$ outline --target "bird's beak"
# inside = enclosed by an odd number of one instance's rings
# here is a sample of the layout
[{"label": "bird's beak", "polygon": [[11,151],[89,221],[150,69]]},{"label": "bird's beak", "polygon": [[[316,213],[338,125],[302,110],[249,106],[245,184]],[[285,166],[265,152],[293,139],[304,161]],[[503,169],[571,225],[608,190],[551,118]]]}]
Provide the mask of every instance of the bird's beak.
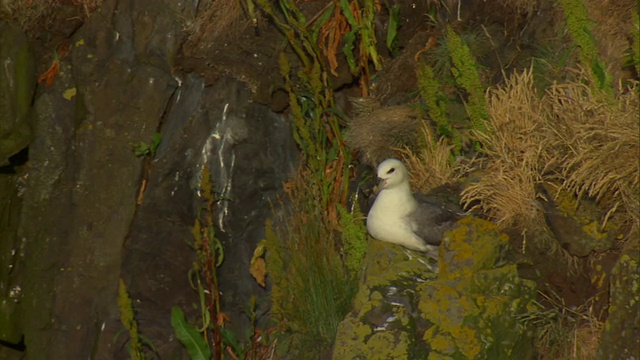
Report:
[{"label": "bird's beak", "polygon": [[378,185],[377,183],[378,190],[381,190],[385,188],[387,184],[387,183],[386,179],[378,178]]}]

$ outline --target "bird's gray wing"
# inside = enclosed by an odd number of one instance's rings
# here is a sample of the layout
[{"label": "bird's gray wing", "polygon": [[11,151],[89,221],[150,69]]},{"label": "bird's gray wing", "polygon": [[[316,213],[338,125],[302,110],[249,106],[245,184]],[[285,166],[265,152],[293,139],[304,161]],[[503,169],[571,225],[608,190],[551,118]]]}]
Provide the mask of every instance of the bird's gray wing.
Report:
[{"label": "bird's gray wing", "polygon": [[418,208],[407,217],[414,233],[425,241],[428,245],[439,245],[443,239],[444,232],[452,228],[456,221],[460,219],[464,214],[459,207],[434,196],[427,196],[419,194],[413,194],[418,203]]}]

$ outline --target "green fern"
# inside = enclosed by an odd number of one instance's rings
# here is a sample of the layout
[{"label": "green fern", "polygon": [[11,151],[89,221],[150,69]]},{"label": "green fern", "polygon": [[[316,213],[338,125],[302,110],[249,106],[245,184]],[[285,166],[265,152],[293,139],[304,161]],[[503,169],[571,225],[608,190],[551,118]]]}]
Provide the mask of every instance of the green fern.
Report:
[{"label": "green fern", "polygon": [[591,28],[592,21],[588,16],[587,9],[584,0],[559,0],[566,15],[567,28],[573,40],[578,46],[580,53],[580,60],[583,65],[589,69],[599,90],[612,91],[612,77],[606,70],[605,64],[600,61],[598,53],[598,47]]},{"label": "green fern", "polygon": [[488,131],[487,124],[489,117],[484,95],[485,87],[482,83],[478,71],[478,66],[469,48],[455,31],[449,26],[447,33],[447,42],[453,66],[451,71],[457,84],[467,92],[468,98],[465,106],[470,119],[473,130],[483,133]]}]

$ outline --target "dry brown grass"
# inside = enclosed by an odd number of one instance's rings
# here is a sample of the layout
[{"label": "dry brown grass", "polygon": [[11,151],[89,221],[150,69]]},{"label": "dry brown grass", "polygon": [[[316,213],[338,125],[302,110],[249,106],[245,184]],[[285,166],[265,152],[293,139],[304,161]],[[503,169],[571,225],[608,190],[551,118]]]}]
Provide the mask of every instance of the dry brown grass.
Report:
[{"label": "dry brown grass", "polygon": [[55,0],[2,0],[0,8],[0,17],[15,21],[27,32],[32,32],[39,28],[46,28],[50,27],[55,19],[56,12],[60,6],[75,6],[77,9],[77,15],[76,19],[84,20],[89,17],[91,13],[98,9],[102,4],[103,0],[73,0],[69,1]]},{"label": "dry brown grass", "polygon": [[599,314],[595,313],[593,306],[594,299],[589,299],[582,305],[576,308],[568,308],[558,295],[552,295],[540,294],[550,305],[552,309],[538,313],[528,320],[535,324],[535,330],[538,337],[534,345],[541,360],[595,360],[601,333],[605,324],[599,320]]},{"label": "dry brown grass", "polygon": [[624,69],[625,61],[628,52],[631,47],[634,31],[638,31],[634,27],[633,14],[638,12],[638,4],[637,0],[585,0],[586,5],[593,30],[593,35],[598,45],[600,58],[604,63],[608,65],[613,77],[614,82],[616,82],[630,78],[632,75],[629,71]]},{"label": "dry brown grass", "polygon": [[476,162],[474,159],[452,159],[452,153],[454,146],[449,144],[443,136],[438,140],[435,139],[433,132],[427,124],[423,122],[421,130],[423,144],[416,152],[406,147],[396,150],[409,170],[412,188],[422,192],[426,192],[442,185],[455,183],[459,181],[472,170]]},{"label": "dry brown grass", "polygon": [[514,226],[524,231],[544,223],[543,214],[537,202],[536,185],[542,181],[545,168],[549,163],[543,147],[546,137],[544,126],[546,120],[543,103],[536,91],[531,69],[520,74],[512,75],[504,87],[494,88],[487,95],[487,105],[490,118],[491,135],[479,134],[488,158],[484,168],[485,172],[479,180],[466,188],[462,194],[462,202],[469,210],[478,210],[488,215],[503,229]]},{"label": "dry brown grass", "polygon": [[349,124],[346,137],[348,146],[353,150],[358,152],[363,162],[374,167],[384,159],[396,156],[393,148],[401,148],[406,146],[413,149],[419,140],[419,129],[422,121],[417,110],[407,106],[398,106],[373,109],[368,105],[369,112],[365,112],[354,118]]},{"label": "dry brown grass", "polygon": [[201,49],[206,49],[222,37],[238,32],[242,27],[242,21],[244,12],[241,1],[235,0],[204,0],[199,6],[194,18],[190,20],[185,21],[184,29],[189,35],[189,41]]},{"label": "dry brown grass", "polygon": [[640,166],[638,161],[640,152],[640,130],[638,90],[637,85],[617,91],[615,95],[593,89],[585,75],[572,82],[552,85],[541,97],[535,89],[531,70],[511,76],[504,86],[490,90],[486,95],[492,131],[489,135],[480,135],[488,158],[483,164],[484,175],[463,191],[462,200],[465,207],[484,212],[503,228],[516,227],[523,231],[545,227],[543,213],[538,205],[537,186],[546,182],[560,182],[563,188],[577,195],[595,198],[608,213],[602,221],[602,228],[610,217],[616,216],[618,220],[632,225],[631,230],[638,227]]},{"label": "dry brown grass", "polygon": [[554,155],[554,160],[559,166],[559,172],[564,182],[564,187],[576,193],[579,197],[588,196],[596,199],[608,212],[602,224],[603,228],[608,219],[615,214],[621,217],[622,221],[638,229],[640,208],[640,163],[640,121],[639,116],[640,110],[637,84],[623,90],[615,98],[611,95],[595,91],[583,83],[576,82],[567,84],[555,85],[547,93],[547,101],[552,109],[554,120],[548,124],[553,135],[547,143],[548,151]]}]

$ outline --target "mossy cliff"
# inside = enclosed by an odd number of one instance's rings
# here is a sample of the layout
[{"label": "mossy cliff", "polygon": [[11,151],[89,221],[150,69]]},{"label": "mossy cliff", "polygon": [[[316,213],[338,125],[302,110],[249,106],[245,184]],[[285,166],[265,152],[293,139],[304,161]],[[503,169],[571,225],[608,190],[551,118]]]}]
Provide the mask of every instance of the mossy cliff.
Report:
[{"label": "mossy cliff", "polygon": [[535,286],[530,282],[519,278],[514,265],[497,266],[501,251],[507,245],[508,237],[498,231],[496,226],[483,220],[468,217],[459,221],[457,227],[448,233],[440,249],[437,276],[427,259],[396,246],[373,241],[365,260],[365,271],[362,283],[354,305],[354,311],[345,318],[339,327],[333,355],[335,359],[492,359],[531,358],[533,354],[523,327],[519,325],[518,316],[527,312],[535,295]]}]

